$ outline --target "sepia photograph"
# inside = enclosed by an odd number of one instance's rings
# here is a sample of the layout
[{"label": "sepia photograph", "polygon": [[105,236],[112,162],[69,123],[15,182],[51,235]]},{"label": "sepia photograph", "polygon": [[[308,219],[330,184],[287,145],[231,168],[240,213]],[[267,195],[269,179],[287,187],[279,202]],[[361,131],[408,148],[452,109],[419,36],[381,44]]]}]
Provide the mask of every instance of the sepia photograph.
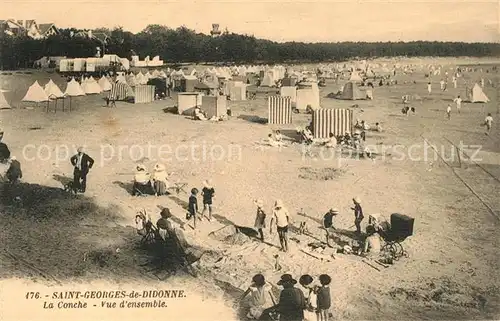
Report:
[{"label": "sepia photograph", "polygon": [[0,0],[0,317],[1,321],[86,320],[118,321],[139,320],[220,321],[500,320],[500,73],[500,2],[494,0],[381,1],[331,0],[176,0],[87,0]]}]

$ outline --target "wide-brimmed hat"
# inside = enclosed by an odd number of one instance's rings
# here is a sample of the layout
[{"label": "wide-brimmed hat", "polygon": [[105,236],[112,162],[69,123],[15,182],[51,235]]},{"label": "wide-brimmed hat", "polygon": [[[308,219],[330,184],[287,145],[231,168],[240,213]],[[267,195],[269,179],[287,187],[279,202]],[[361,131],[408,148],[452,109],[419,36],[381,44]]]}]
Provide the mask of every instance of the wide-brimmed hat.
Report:
[{"label": "wide-brimmed hat", "polygon": [[291,284],[295,284],[298,282],[294,279],[293,279],[292,275],[288,274],[284,274],[283,276],[282,274],[280,281],[277,282],[278,285]]},{"label": "wide-brimmed hat", "polygon": [[254,200],[254,203],[259,207],[263,207],[264,205],[264,204],[263,200],[259,199],[258,200]]},{"label": "wide-brimmed hat", "polygon": [[280,208],[284,207],[284,204],[282,200],[280,199],[279,199],[275,201],[275,203],[274,207],[276,208]]},{"label": "wide-brimmed hat", "polygon": [[335,214],[333,215],[338,215],[339,214],[339,210],[335,208],[331,209],[330,208],[330,213]]},{"label": "wide-brimmed hat", "polygon": [[172,215],[169,208],[163,208],[161,212],[160,211],[160,216],[165,219],[168,218],[172,217]]},{"label": "wide-brimmed hat", "polygon": [[159,163],[157,163],[156,165],[155,163],[154,170],[159,172],[160,171],[164,171],[166,170],[164,165]]},{"label": "wide-brimmed hat", "polygon": [[18,159],[14,156],[11,156],[10,159],[12,161],[13,161]]},{"label": "wide-brimmed hat", "polygon": [[361,204],[361,199],[358,197],[354,197],[353,200],[355,203],[360,204]]},{"label": "wide-brimmed hat", "polygon": [[208,179],[204,181],[203,180],[203,184],[204,186],[209,188],[212,187],[211,181]]}]

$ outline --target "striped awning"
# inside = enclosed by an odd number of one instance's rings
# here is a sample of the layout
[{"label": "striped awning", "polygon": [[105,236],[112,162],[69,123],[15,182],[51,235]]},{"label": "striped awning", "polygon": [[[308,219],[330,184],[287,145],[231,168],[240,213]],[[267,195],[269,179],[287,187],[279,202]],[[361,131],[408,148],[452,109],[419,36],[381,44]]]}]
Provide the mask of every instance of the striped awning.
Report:
[{"label": "striped awning", "polygon": [[347,132],[352,132],[353,120],[353,114],[352,110],[348,109],[318,109],[313,112],[312,119],[313,130],[313,134],[315,138],[328,138],[330,133],[332,133],[336,136],[345,134]]}]

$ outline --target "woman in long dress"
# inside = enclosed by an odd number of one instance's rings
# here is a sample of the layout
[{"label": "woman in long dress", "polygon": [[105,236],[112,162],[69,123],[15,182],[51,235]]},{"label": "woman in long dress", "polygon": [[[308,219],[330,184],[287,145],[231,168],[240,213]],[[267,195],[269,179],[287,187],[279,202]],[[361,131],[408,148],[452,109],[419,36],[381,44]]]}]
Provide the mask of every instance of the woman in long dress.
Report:
[{"label": "woman in long dress", "polygon": [[155,196],[163,195],[166,194],[168,187],[168,175],[166,171],[165,166],[162,164],[156,164],[154,167],[154,172],[153,170],[152,178],[155,194]]}]

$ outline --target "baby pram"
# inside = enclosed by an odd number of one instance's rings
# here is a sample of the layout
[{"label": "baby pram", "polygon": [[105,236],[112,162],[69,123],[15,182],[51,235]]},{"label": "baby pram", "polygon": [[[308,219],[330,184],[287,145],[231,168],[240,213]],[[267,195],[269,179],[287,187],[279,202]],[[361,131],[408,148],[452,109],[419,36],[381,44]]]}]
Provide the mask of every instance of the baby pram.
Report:
[{"label": "baby pram", "polygon": [[403,256],[407,257],[408,255],[403,246],[402,243],[406,238],[413,235],[414,218],[402,214],[396,213],[392,213],[390,219],[390,224],[386,222],[381,223],[375,222],[374,224],[379,225],[375,228],[386,244],[383,246],[382,250],[390,254],[392,258],[396,260]]}]

